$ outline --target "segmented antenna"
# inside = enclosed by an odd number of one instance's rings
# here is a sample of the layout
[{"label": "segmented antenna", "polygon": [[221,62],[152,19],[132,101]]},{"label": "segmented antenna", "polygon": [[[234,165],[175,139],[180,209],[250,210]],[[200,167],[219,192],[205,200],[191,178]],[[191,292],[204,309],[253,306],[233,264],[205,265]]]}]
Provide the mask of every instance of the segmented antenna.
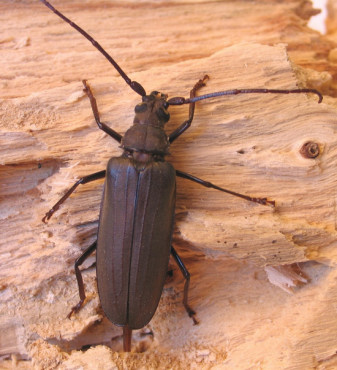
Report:
[{"label": "segmented antenna", "polygon": [[[234,95],[252,93],[269,93],[280,94],[303,93],[315,93],[319,98],[319,104],[323,98],[320,92],[314,89],[295,89],[291,90],[273,89],[234,89],[232,90],[220,91],[191,98],[175,97],[168,100],[168,104],[173,105],[179,105],[193,103],[202,100],[225,95]],[[131,80],[113,58],[104,50],[102,46],[85,31],[75,23],[73,22],[56,9],[46,0],[39,0],[57,15],[80,33],[96,47],[114,67],[129,86],[137,93],[142,96],[146,95],[145,90],[140,83]]]},{"label": "segmented antenna", "polygon": [[99,43],[95,40],[85,31],[75,23],[73,22],[52,6],[48,1],[44,0],[39,0],[44,4],[57,15],[80,33],[96,47],[106,58],[114,67],[129,86],[137,93],[142,96],[145,96],[146,94],[145,90],[140,83],[131,80],[122,69],[116,62],[103,48]]},{"label": "segmented antenna", "polygon": [[202,100],[221,96],[228,95],[248,94],[255,93],[264,93],[281,94],[304,93],[312,93],[316,94],[319,98],[318,104],[324,99],[321,93],[315,89],[295,89],[291,90],[273,89],[232,89],[234,90],[229,90],[211,93],[191,98],[177,97],[173,97],[166,102],[170,105],[180,105],[192,103]]}]

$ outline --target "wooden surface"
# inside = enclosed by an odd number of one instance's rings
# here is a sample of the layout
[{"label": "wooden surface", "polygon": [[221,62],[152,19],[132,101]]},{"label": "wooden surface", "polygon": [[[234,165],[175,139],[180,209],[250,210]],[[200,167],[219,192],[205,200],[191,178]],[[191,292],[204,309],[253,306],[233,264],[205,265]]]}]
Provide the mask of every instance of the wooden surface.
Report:
[{"label": "wooden surface", "polygon": [[[193,326],[182,305],[183,278],[173,263],[173,278],[166,284],[157,313],[148,326],[134,335],[132,354],[121,354],[121,331],[106,320],[99,307],[92,260],[87,263],[84,275],[88,299],[82,311],[69,320],[65,317],[78,299],[73,262],[95,238],[103,181],[83,185],[45,225],[40,221],[44,214],[79,177],[104,169],[107,159],[121,152],[115,142],[96,128],[88,100],[82,91],[81,79],[88,79],[96,96],[102,120],[122,134],[132,124],[134,107],[140,98],[128,88],[117,73],[89,42],[60,20],[38,1],[6,1],[0,3],[1,162],[0,173],[1,188],[0,353],[14,362],[16,367],[106,369],[117,368],[286,369],[334,368],[337,288],[336,283],[336,168],[337,145],[334,59],[331,53],[336,47],[334,39],[322,36],[305,27],[310,15],[315,13],[306,1],[210,1],[132,2],[56,0],[52,3],[97,39],[133,79],[142,83],[147,91],[158,90],[173,96],[187,96],[194,83],[206,73],[211,77],[202,93],[234,88],[317,88],[325,94],[324,103],[318,104],[314,95],[248,95],[214,99],[198,103],[192,127],[172,145],[168,160],[177,168],[231,190],[276,200],[276,209],[254,204],[178,178],[175,245],[192,275],[190,301],[201,324]],[[188,116],[188,106],[170,108],[171,119],[166,130],[173,131]],[[318,158],[303,158],[301,149],[306,142],[316,143],[319,150]],[[86,351],[81,351],[82,346],[92,346]]]}]

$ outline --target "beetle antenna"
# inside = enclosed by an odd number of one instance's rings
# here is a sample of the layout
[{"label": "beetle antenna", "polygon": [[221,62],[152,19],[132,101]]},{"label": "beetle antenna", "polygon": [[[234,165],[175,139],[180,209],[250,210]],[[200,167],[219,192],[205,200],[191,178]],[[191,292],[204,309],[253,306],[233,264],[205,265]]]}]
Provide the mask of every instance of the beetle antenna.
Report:
[{"label": "beetle antenna", "polygon": [[273,89],[232,89],[234,90],[229,90],[211,93],[190,98],[185,99],[184,97],[175,97],[168,100],[167,103],[170,105],[179,105],[193,103],[197,101],[220,96],[229,95],[247,94],[254,93],[267,93],[280,94],[303,93],[311,93],[316,94],[319,98],[318,103],[322,102],[323,98],[322,94],[316,89],[295,89],[291,90]]},{"label": "beetle antenna", "polygon": [[80,33],[96,47],[106,58],[114,67],[129,86],[137,93],[142,96],[145,96],[146,94],[145,90],[140,83],[131,80],[127,75],[111,56],[104,50],[102,46],[85,31],[75,23],[73,22],[52,6],[48,1],[44,0],[39,0],[44,4],[57,15]]}]

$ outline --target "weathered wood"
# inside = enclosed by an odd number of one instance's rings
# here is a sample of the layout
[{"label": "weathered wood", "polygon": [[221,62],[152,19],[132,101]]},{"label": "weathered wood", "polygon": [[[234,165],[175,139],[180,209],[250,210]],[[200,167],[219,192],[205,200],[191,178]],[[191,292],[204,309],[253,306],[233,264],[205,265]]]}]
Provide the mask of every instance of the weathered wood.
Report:
[{"label": "weathered wood", "polygon": [[[104,169],[108,158],[121,152],[116,143],[96,128],[88,99],[82,91],[81,79],[88,79],[96,96],[102,119],[123,134],[133,121],[133,108],[140,101],[102,56],[87,41],[38,2],[28,0],[0,3],[1,44],[1,168],[1,264],[0,333],[1,353],[29,359],[42,368],[70,368],[82,365],[86,368],[122,366],[138,368],[210,368],[310,368],[331,362],[335,353],[336,255],[336,197],[335,193],[337,144],[335,100],[327,96],[321,105],[313,95],[249,95],[215,99],[198,103],[192,127],[172,145],[169,159],[176,168],[232,190],[255,196],[267,196],[277,202],[275,209],[254,204],[178,179],[178,192],[175,243],[191,273],[191,305],[196,309],[201,325],[193,326],[181,303],[183,279],[174,264],[174,281],[167,284],[157,313],[145,331],[152,331],[154,336],[135,335],[134,348],[147,353],[124,355],[113,352],[121,350],[120,330],[105,320],[99,307],[95,283],[95,272],[88,262],[84,278],[89,299],[82,311],[71,320],[64,318],[78,299],[73,263],[82,250],[95,238],[102,186],[102,181],[82,186],[45,225],[40,221],[44,214],[79,177]],[[211,77],[202,93],[234,88],[260,87],[279,88],[314,87],[326,93],[333,90],[328,53],[335,44],[305,26],[313,10],[302,1],[219,2],[198,1],[146,2],[56,1],[52,3],[92,34],[121,65],[131,78],[142,83],[148,92],[158,90],[173,96],[187,96],[193,84],[206,73]],[[188,116],[188,107],[170,107],[171,119],[168,132],[177,127]],[[320,155],[312,159],[301,156],[301,148],[309,141],[318,144]],[[291,295],[269,283],[264,266],[273,266],[268,273],[272,280],[286,289],[302,280]],[[299,263],[304,275],[296,275],[289,265]],[[110,345],[93,347],[86,352],[79,351],[83,345]]]}]

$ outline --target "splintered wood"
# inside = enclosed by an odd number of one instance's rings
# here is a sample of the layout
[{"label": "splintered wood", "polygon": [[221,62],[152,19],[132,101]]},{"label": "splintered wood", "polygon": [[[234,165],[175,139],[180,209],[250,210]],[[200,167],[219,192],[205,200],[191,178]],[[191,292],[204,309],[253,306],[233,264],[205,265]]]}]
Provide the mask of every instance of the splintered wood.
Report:
[{"label": "splintered wood", "polygon": [[[322,104],[314,94],[286,95],[239,95],[198,102],[192,127],[172,145],[167,159],[178,169],[236,192],[275,200],[276,208],[254,204],[181,179],[177,179],[177,204],[174,243],[191,274],[190,304],[196,311],[200,325],[193,326],[182,305],[183,279],[176,265],[172,262],[173,278],[167,280],[158,310],[149,325],[134,334],[132,354],[122,354],[121,329],[114,326],[105,318],[100,308],[95,280],[94,257],[84,265],[87,300],[83,309],[70,320],[65,318],[78,299],[77,286],[73,268],[74,261],[95,238],[103,181],[97,181],[80,187],[46,225],[41,222],[43,216],[74,182],[82,176],[104,169],[109,157],[121,155],[120,147],[96,127],[88,99],[82,90],[81,79],[87,79],[96,97],[102,120],[122,135],[132,123],[135,105],[141,100],[91,44],[37,1],[8,1],[0,3],[1,95],[0,167],[1,185],[0,353],[5,360],[4,366],[50,369],[86,368],[209,369],[336,369],[337,240],[336,235],[336,160],[337,156],[335,59],[332,50],[336,50],[335,37],[328,38],[306,27],[307,20],[315,13],[308,1],[171,1],[140,1],[106,2],[99,0],[54,0],[53,5],[95,37],[131,77],[142,84],[148,93],[157,90],[172,96],[187,96],[194,83],[206,74],[211,77],[199,94],[235,88],[268,88],[273,89],[316,88],[326,95]],[[171,119],[167,126],[169,133],[188,117],[188,106],[170,108]]]}]

